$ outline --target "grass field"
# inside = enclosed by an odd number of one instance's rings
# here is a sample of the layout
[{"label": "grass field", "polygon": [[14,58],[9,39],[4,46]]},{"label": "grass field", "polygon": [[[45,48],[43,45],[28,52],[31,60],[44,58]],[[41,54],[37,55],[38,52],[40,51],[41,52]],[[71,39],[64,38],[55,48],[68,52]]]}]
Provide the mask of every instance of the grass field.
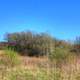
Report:
[{"label": "grass field", "polygon": [[[56,67],[53,62],[49,61],[50,60],[46,57],[42,57],[38,58],[36,57],[32,57],[24,56],[16,55],[18,59],[20,62],[20,63],[13,65],[9,65],[12,64],[8,59],[10,59],[9,57],[10,57],[8,53],[8,57],[6,55],[4,51],[0,51],[0,80],[80,80],[80,59],[78,57],[74,57],[72,61],[71,57],[69,58],[68,63],[64,63],[60,65],[62,66],[59,68]],[[17,62],[15,58],[16,57],[11,57],[12,62],[13,61]]]}]

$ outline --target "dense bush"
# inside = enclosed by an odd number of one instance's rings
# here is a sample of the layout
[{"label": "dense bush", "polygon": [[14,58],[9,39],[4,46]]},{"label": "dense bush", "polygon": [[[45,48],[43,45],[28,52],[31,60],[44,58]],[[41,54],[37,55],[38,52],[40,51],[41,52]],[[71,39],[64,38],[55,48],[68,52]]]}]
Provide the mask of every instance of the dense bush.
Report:
[{"label": "dense bush", "polygon": [[70,51],[72,48],[72,46],[69,42],[57,39],[55,39],[55,41],[53,42],[55,42],[54,46],[54,50],[50,55],[49,53],[49,57],[50,61],[53,61],[55,63],[56,67],[61,67],[64,62],[64,65],[67,61],[67,60],[71,53]]},{"label": "dense bush", "polygon": [[24,32],[8,33],[6,36],[6,40],[8,44],[8,48],[12,49],[11,48],[18,52],[22,55],[35,56],[39,57],[40,56],[47,56],[50,61],[53,62],[51,61],[55,62],[56,66],[57,67],[61,67],[63,63],[65,64],[70,56],[74,56],[74,54],[72,53],[78,54],[76,53],[80,53],[80,38],[78,38],[76,39],[74,44],[71,43],[64,40],[60,40],[52,37],[48,34],[46,33],[39,33],[41,34],[37,33],[33,33],[29,31],[28,32]]},{"label": "dense bush", "polygon": [[10,47],[15,48],[13,49],[23,54],[31,56],[36,56],[49,55],[47,54],[52,53],[54,48],[53,49],[54,45],[54,39],[49,35],[45,33],[37,34],[33,33],[29,31],[27,32],[22,32],[14,33],[10,33],[6,35],[6,39],[9,44],[8,47]]}]

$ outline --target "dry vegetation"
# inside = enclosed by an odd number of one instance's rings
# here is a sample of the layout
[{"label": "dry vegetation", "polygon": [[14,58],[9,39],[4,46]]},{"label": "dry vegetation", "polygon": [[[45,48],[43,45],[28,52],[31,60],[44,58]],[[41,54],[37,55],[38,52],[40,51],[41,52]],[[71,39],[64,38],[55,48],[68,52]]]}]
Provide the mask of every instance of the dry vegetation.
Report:
[{"label": "dry vegetation", "polygon": [[[19,59],[20,63],[17,65],[12,66],[12,64],[10,67],[10,62],[8,62],[9,64],[6,65],[5,62],[7,61],[5,60],[1,63],[0,61],[0,80],[80,80],[80,58],[79,58],[76,56],[70,56],[68,59],[67,63],[60,64],[63,65],[59,68],[56,67],[56,64],[55,66],[53,62],[55,61],[51,62],[50,61],[47,57],[39,57],[41,58],[37,57],[32,57],[17,55],[18,59]],[[0,51],[0,58],[4,58],[4,56],[8,59],[6,56],[4,51]],[[51,63],[53,64],[50,64]],[[4,65],[1,65],[2,64]]]},{"label": "dry vegetation", "polygon": [[23,33],[18,33],[8,34],[6,38],[7,38],[6,48],[4,45],[1,51],[0,49],[0,80],[80,80],[80,43],[79,45],[80,39],[77,39],[75,44],[72,44],[68,42],[61,40],[56,39],[46,34],[33,34],[30,32],[24,33],[26,32],[21,32]]}]

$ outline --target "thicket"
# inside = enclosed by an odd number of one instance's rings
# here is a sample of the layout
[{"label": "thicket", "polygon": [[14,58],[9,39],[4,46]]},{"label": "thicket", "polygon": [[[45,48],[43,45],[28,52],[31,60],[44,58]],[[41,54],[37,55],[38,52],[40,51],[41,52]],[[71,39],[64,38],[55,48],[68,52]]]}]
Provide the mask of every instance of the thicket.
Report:
[{"label": "thicket", "polygon": [[79,37],[75,40],[73,44],[67,41],[61,40],[54,38],[48,34],[46,33],[34,33],[30,31],[26,31],[28,32],[20,32],[10,33],[6,34],[6,38],[5,38],[8,44],[8,48],[12,49],[11,48],[23,55],[34,56],[48,56],[50,60],[54,59],[58,61],[57,62],[63,61],[70,55],[72,55],[70,54],[74,52],[76,53],[78,52],[79,54],[80,50],[80,39]]},{"label": "thicket", "polygon": [[51,53],[53,53],[54,47],[53,49],[54,45],[54,40],[49,34],[45,33],[37,34],[38,33],[33,33],[29,31],[28,32],[24,32],[10,33],[6,35],[6,39],[9,44],[8,43],[8,47],[12,48],[17,51],[21,53],[22,55],[35,56],[42,56],[47,55]]}]

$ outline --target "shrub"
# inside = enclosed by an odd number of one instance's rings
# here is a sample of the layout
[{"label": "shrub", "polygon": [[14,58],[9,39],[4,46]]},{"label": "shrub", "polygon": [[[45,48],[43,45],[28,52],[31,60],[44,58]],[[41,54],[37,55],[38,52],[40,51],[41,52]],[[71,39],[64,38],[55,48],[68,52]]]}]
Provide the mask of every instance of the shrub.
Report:
[{"label": "shrub", "polygon": [[[7,34],[6,39],[9,44],[9,47],[15,48],[14,49],[14,50],[19,52],[23,54],[25,54],[31,56],[41,56],[46,55],[52,51],[53,46],[54,42],[53,44],[53,38],[49,35],[45,33],[38,34],[34,34],[31,32],[18,32],[20,33],[15,33],[9,34],[11,33]],[[14,44],[10,44],[11,43],[15,43],[15,46]]]},{"label": "shrub", "polygon": [[[18,56],[17,52],[13,51],[15,50],[9,49],[5,49],[5,56],[6,62],[8,65],[13,66],[19,64],[20,62],[18,58]],[[8,63],[9,63],[10,64],[8,64]]]},{"label": "shrub", "polygon": [[57,67],[61,67],[62,63],[65,63],[69,55],[69,51],[67,49],[63,48],[59,48],[57,47],[53,53],[49,55],[49,59],[52,61],[55,61],[56,64],[54,65]]}]

